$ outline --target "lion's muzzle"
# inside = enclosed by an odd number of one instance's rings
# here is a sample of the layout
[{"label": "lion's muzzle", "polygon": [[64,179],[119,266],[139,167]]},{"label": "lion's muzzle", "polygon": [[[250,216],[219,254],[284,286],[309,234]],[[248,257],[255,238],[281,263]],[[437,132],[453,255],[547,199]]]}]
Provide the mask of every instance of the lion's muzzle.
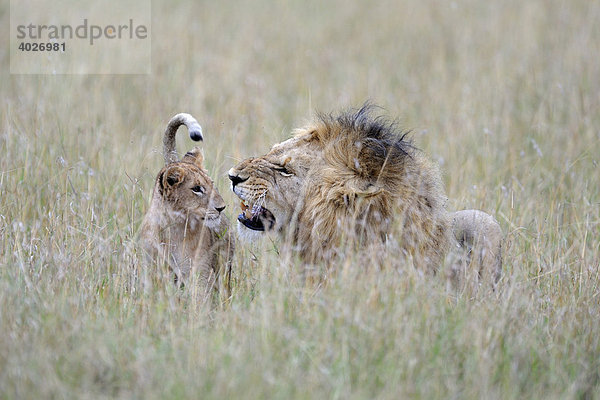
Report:
[{"label": "lion's muzzle", "polygon": [[254,195],[249,195],[248,190],[244,185],[239,185],[245,182],[250,178],[249,176],[245,177],[233,168],[229,171],[228,176],[232,183],[232,191],[242,200],[241,205],[241,209],[242,213],[238,215],[238,221],[246,228],[256,231],[267,231],[272,229],[275,225],[275,217],[273,213],[258,203],[258,198]]}]

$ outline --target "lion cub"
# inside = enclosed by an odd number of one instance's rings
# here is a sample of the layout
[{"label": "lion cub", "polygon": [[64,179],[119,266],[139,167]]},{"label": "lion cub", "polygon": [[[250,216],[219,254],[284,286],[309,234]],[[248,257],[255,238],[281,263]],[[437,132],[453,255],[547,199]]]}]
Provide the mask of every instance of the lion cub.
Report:
[{"label": "lion cub", "polygon": [[175,135],[179,126],[186,125],[192,139],[197,141],[203,139],[200,125],[191,115],[182,113],[174,116],[167,125],[164,138],[164,151],[165,165],[157,175],[150,206],[141,226],[141,240],[148,255],[155,261],[166,263],[175,274],[175,282],[183,282],[193,274],[198,277],[209,293],[211,288],[217,288],[220,274],[226,270],[229,282],[234,242],[230,232],[228,220],[222,213],[226,206],[223,200],[203,166],[203,156],[200,148],[195,147],[180,160],[175,149]]}]

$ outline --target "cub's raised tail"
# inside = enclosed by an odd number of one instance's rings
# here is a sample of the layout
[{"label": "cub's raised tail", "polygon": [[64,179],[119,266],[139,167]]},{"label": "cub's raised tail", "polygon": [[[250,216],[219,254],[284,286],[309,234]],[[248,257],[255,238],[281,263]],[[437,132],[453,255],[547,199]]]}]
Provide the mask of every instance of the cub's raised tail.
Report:
[{"label": "cub's raised tail", "polygon": [[165,161],[165,165],[168,164],[179,161],[176,149],[176,143],[175,139],[177,130],[181,125],[185,125],[188,129],[190,138],[195,141],[203,141],[202,129],[200,125],[194,117],[186,113],[180,113],[171,118],[164,133],[163,146],[163,152]]}]

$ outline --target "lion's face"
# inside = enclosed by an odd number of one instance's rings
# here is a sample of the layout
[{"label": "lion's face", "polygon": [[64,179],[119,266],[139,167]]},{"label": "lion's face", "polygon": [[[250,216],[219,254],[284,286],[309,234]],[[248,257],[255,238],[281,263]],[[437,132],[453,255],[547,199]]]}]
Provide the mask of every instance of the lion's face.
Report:
[{"label": "lion's face", "polygon": [[200,150],[196,148],[184,156],[181,162],[172,163],[164,167],[159,173],[156,184],[157,194],[162,198],[163,204],[172,216],[187,220],[191,229],[195,229],[199,224],[211,229],[219,226],[222,212],[226,206],[224,201],[214,186],[213,182],[202,167]]},{"label": "lion's face", "polygon": [[292,223],[292,218],[301,206],[306,188],[310,183],[312,172],[324,164],[322,153],[317,143],[311,140],[309,133],[297,135],[293,138],[273,146],[267,154],[259,157],[246,159],[230,169],[229,176],[232,182],[232,190],[242,201],[241,205],[242,213],[237,217],[244,229],[261,232],[268,231],[281,231]]}]

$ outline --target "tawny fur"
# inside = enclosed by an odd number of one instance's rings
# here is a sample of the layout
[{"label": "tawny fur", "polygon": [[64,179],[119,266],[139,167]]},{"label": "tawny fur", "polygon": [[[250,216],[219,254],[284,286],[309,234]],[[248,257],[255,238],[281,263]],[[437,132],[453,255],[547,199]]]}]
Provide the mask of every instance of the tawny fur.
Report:
[{"label": "tawny fur", "polygon": [[[229,171],[234,193],[251,206],[256,204],[269,210],[276,219],[271,230],[289,240],[307,261],[328,259],[352,246],[374,248],[391,240],[397,241],[404,257],[411,259],[417,267],[430,271],[436,271],[442,266],[445,255],[456,242],[453,233],[452,215],[445,208],[446,198],[438,168],[399,131],[394,123],[370,116],[371,107],[365,106],[356,112],[346,113],[336,117],[322,115],[307,127],[297,130],[292,138],[276,145],[264,156],[246,159]],[[468,224],[460,224],[463,233],[471,228]]]},{"label": "tawny fur", "polygon": [[227,219],[222,213],[226,205],[204,167],[201,149],[196,147],[185,155],[181,161],[173,161],[175,133],[179,125],[185,124],[189,127],[200,129],[198,123],[188,114],[178,114],[170,122],[165,133],[165,165],[158,174],[155,183],[150,206],[141,225],[141,239],[145,249],[152,261],[167,264],[175,274],[178,281],[183,282],[192,274],[200,280],[207,289],[215,287],[220,277],[225,271],[230,273],[234,242]]}]

